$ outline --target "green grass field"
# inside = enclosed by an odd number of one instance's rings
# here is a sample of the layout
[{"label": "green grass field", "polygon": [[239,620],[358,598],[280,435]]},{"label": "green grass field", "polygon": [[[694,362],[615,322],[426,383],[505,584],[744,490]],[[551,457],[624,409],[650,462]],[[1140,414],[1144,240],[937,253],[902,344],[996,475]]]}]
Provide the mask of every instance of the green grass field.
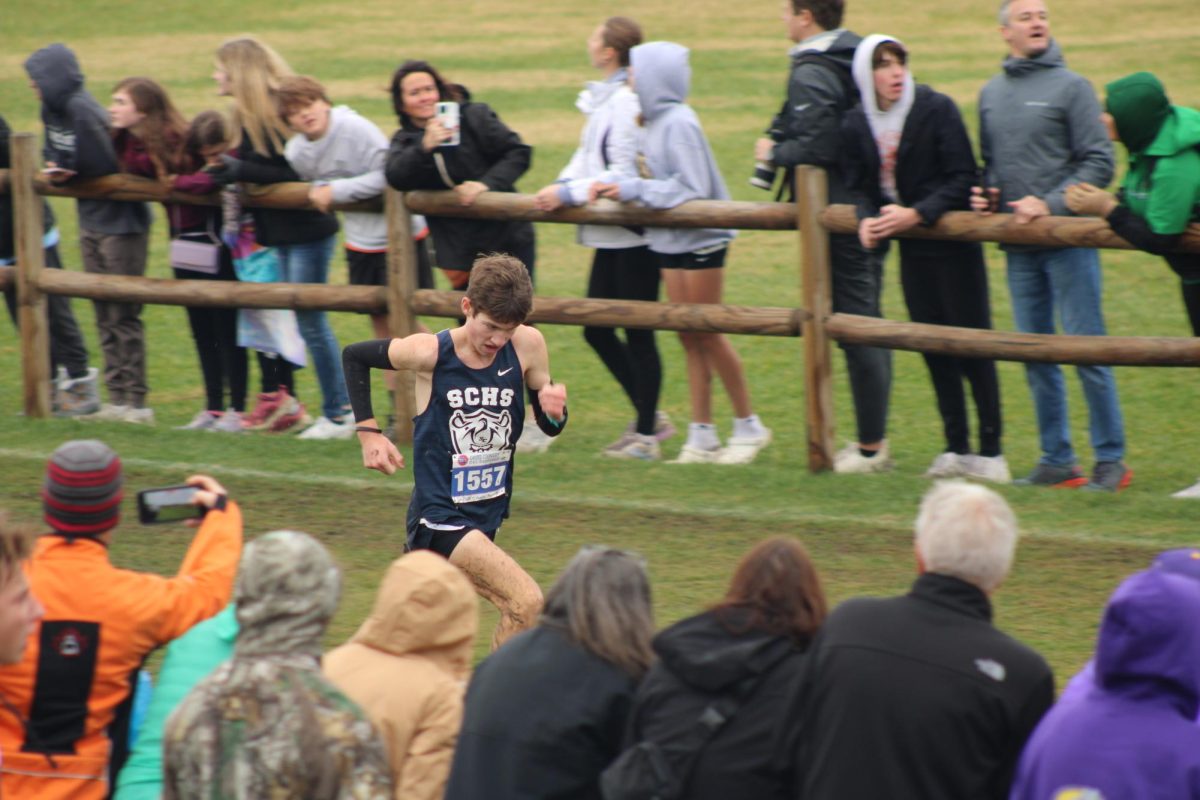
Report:
[{"label": "green grass field", "polygon": [[[5,13],[5,49],[0,55],[0,109],[15,130],[41,131],[21,63],[34,49],[56,40],[74,47],[102,104],[118,79],[138,73],[160,79],[187,114],[225,105],[212,91],[212,52],[227,36],[253,31],[282,52],[296,70],[322,79],[335,102],[348,103],[390,132],[396,128],[385,89],[394,66],[408,57],[425,57],[491,105],[535,147],[534,165],[520,187],[530,193],[553,179],[576,143],[581,120],[572,103],[582,82],[592,78],[583,47],[589,31],[608,14],[634,14],[652,38],[675,39],[693,48],[693,99],[736,199],[765,199],[748,185],[752,144],[778,104],[786,75],[786,42],[775,0],[746,4],[644,0],[636,5],[520,2],[445,4],[419,0],[407,2],[178,3],[49,1]],[[557,378],[571,388],[572,425],[547,455],[520,458],[513,515],[500,540],[544,587],[581,543],[598,541],[639,550],[650,560],[659,623],[669,623],[718,598],[736,560],[756,539],[778,533],[800,537],[814,554],[832,598],[900,592],[912,580],[911,521],[927,482],[919,475],[940,449],[940,426],[924,367],[916,354],[896,353],[890,438],[900,466],[892,476],[810,476],[805,469],[800,341],[743,337],[735,342],[747,365],[756,409],[776,432],[776,442],[752,465],[740,468],[615,463],[596,455],[625,426],[632,412],[575,327],[546,328]],[[156,429],[21,418],[17,336],[0,336],[0,506],[35,522],[44,459],[62,440],[100,436],[121,452],[127,471],[126,521],[112,550],[118,563],[141,569],[172,570],[187,543],[184,529],[140,528],[132,520],[135,489],[175,482],[195,470],[214,473],[246,508],[249,534],[285,527],[310,531],[331,547],[346,571],[346,591],[329,643],[348,636],[365,614],[386,564],[399,553],[410,475],[384,476],[361,469],[355,442],[303,442],[276,436],[222,437],[173,431],[203,405],[200,376],[181,308],[146,308],[151,400],[159,419]],[[1161,548],[1195,543],[1198,505],[1168,498],[1196,478],[1193,370],[1118,369],[1135,485],[1119,496],[1002,489],[1022,520],[1023,538],[1014,575],[997,596],[998,623],[1043,652],[1063,679],[1086,659],[1104,599],[1122,576],[1145,565]],[[1179,104],[1200,105],[1192,31],[1192,1],[1150,0],[1131,12],[1079,0],[1055,2],[1053,24],[1071,65],[1097,86],[1140,68],[1156,72]],[[886,32],[906,41],[916,77],[955,97],[973,130],[976,94],[1004,55],[990,1],[932,0],[917,8],[874,0],[851,0],[847,25],[861,33]],[[1158,258],[1112,251],[1104,256],[1108,322],[1113,334],[1183,336],[1189,333],[1173,277]],[[727,278],[726,301],[746,305],[798,305],[797,242],[792,234],[747,231],[735,242]],[[539,293],[581,296],[590,259],[567,226],[539,226]],[[1001,366],[1008,459],[1017,473],[1030,468],[1037,455],[1032,410],[1020,365]],[[679,423],[687,420],[686,382],[680,349],[673,334],[659,337],[666,370],[663,405]],[[989,248],[996,326],[1012,329],[1001,258]],[[73,207],[56,199],[68,267],[79,269]],[[1090,464],[1083,399],[1071,377],[1073,424],[1081,459]],[[343,313],[333,321],[342,343],[370,336],[365,317]],[[839,370],[835,406],[841,440],[853,434],[849,395]],[[158,213],[149,275],[167,277],[164,225]],[[885,310],[904,319],[894,266],[889,264]],[[98,364],[90,304],[74,302]],[[303,400],[317,401],[316,381],[308,370],[299,379]],[[484,654],[493,616],[486,607],[477,653]],[[726,435],[730,409],[717,392],[718,423]],[[345,282],[345,266],[337,257],[332,281]]]}]

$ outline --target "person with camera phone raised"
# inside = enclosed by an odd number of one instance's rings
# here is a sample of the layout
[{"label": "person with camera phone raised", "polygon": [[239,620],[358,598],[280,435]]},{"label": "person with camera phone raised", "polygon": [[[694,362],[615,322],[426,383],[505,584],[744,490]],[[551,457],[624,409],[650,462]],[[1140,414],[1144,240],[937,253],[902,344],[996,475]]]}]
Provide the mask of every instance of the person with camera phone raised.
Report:
[{"label": "person with camera phone raised", "polygon": [[116,453],[99,440],[74,440],[61,445],[50,457],[42,490],[44,520],[50,531],[38,539],[26,571],[31,589],[46,610],[40,625],[30,634],[21,662],[0,669],[0,689],[10,713],[0,714],[0,749],[4,754],[0,789],[5,797],[93,800],[104,798],[127,757],[130,698],[138,669],[150,653],[221,610],[229,602],[242,545],[243,527],[240,508],[214,478],[197,474],[186,479],[191,506],[203,510],[203,518],[190,521],[199,527],[175,576],[170,577],[118,568],[110,562],[109,550],[124,494],[122,464]]}]

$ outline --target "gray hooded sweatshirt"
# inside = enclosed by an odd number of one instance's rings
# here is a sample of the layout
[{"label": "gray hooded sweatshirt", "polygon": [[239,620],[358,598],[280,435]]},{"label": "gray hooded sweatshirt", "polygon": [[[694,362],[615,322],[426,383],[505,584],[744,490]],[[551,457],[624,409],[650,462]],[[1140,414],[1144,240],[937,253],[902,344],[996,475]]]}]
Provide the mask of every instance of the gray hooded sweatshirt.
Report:
[{"label": "gray hooded sweatshirt", "polygon": [[981,91],[979,102],[981,151],[985,164],[987,185],[1001,188],[1001,211],[1009,210],[1005,204],[1031,194],[1045,200],[1053,215],[1071,215],[1062,197],[1066,186],[1084,181],[1102,188],[1108,185],[1114,175],[1114,152],[1100,119],[1101,110],[1092,88],[1084,78],[1067,69],[1059,45],[1052,39],[1046,51],[1032,58],[1006,57],[1002,73],[990,80]]},{"label": "gray hooded sweatshirt", "polygon": [[[636,93],[640,102],[645,125],[639,148],[646,163],[641,177],[619,180],[621,201],[639,200],[649,208],[670,208],[692,199],[728,200],[730,196],[695,112],[685,102],[690,86],[690,68],[687,48],[671,42],[651,42],[634,47],[630,53]],[[650,250],[666,254],[690,253],[727,244],[735,235],[728,229],[680,229],[648,228],[645,233]]]},{"label": "gray hooded sweatshirt", "polygon": [[[80,178],[92,178],[119,172],[119,165],[109,131],[108,114],[84,87],[84,77],[74,53],[64,45],[55,43],[36,51],[24,64],[29,77],[37,86],[42,98],[41,116],[45,129],[44,159],[62,168],[75,171]],[[79,199],[77,205],[81,229],[109,235],[142,233],[149,229],[150,213],[145,203]]]}]

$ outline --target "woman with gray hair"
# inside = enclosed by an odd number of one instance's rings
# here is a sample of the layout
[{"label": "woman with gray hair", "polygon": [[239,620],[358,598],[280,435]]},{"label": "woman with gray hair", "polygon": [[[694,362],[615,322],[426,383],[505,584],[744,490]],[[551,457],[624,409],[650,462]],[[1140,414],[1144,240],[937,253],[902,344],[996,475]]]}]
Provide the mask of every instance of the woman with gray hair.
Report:
[{"label": "woman with gray hair", "polygon": [[233,594],[239,630],[232,657],[194,688],[167,721],[164,739],[164,798],[220,798],[230,800],[270,797],[282,800],[351,797],[375,800],[391,800],[392,778],[383,744],[364,713],[321,675],[321,638],[338,605],[341,585],[340,573],[327,550],[307,533],[275,530],[251,542],[244,550]]},{"label": "woman with gray hair", "polygon": [[600,798],[598,775],[618,754],[636,686],[654,659],[651,644],[654,628],[649,581],[643,560],[632,553],[604,547],[587,546],[574,557],[548,593],[539,625],[512,638],[477,667],[467,692],[465,712],[445,799],[450,800],[528,798]]}]

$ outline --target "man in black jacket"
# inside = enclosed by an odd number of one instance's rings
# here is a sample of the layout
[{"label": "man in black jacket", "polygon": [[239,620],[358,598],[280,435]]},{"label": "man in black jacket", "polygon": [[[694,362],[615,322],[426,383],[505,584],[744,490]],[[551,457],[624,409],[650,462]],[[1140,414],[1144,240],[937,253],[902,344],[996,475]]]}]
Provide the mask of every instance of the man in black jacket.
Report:
[{"label": "man in black jacket", "polygon": [[812,648],[802,710],[806,733],[801,747],[799,771],[806,800],[857,798],[1006,798],[1023,745],[1054,699],[1053,675],[1041,655],[993,627],[989,596],[1007,576],[1016,549],[1016,517],[1003,499],[983,486],[954,481],[938,483],[923,499],[916,523],[915,551],[919,576],[908,595],[892,598],[856,598],[843,603],[828,617]]},{"label": "man in black jacket", "polygon": [[[792,62],[785,103],[771,126],[771,136],[758,139],[755,148],[756,160],[790,170],[804,164],[822,167],[828,172],[830,202],[839,203],[851,202],[837,166],[840,159],[842,118],[859,100],[849,73],[859,36],[841,27],[845,0],[789,0],[783,19],[790,39],[797,44],[790,51]],[[885,437],[891,377],[891,351],[881,348],[843,345],[856,414],[857,440],[836,454],[834,468],[837,472],[872,473],[891,469],[892,463]],[[832,266],[833,311],[881,318],[882,258],[866,250],[854,235],[834,234],[829,237]]]}]

